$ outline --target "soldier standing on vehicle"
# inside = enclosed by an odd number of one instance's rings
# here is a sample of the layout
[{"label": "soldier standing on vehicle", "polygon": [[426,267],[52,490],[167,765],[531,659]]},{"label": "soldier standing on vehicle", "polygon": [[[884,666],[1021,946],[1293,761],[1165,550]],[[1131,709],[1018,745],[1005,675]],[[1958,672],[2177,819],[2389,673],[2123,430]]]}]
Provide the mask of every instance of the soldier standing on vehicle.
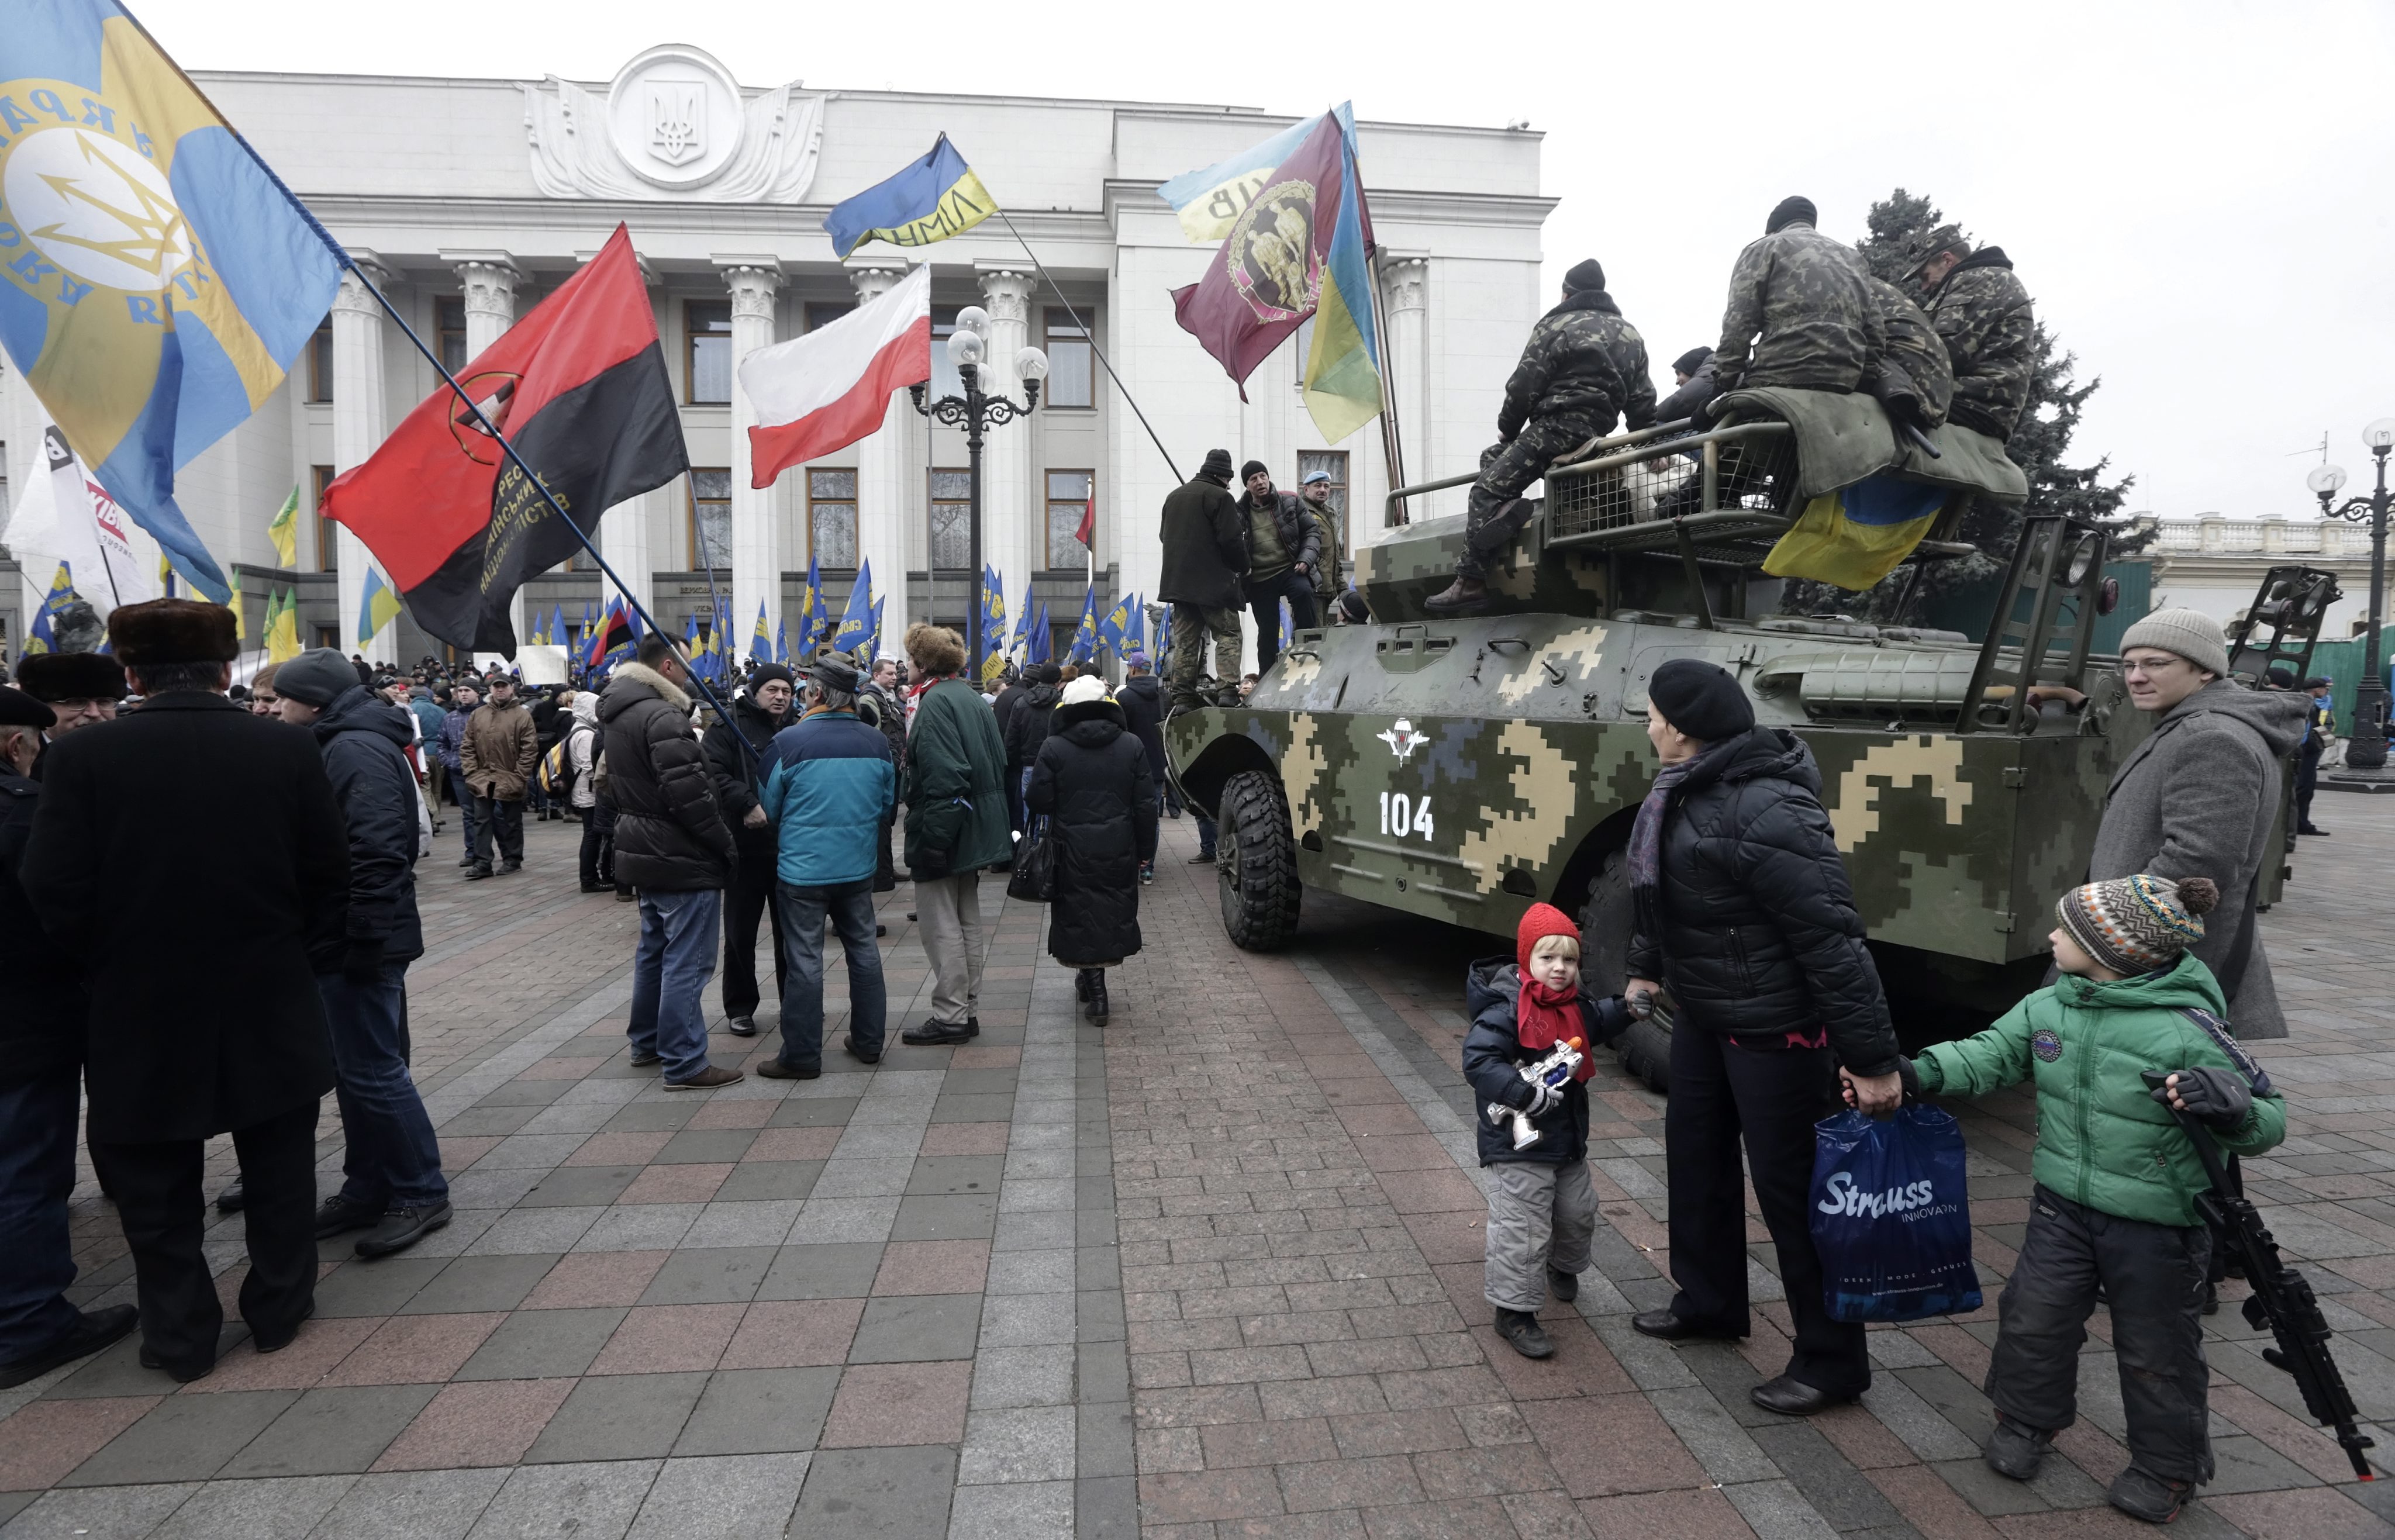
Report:
[{"label": "soldier standing on vehicle", "polygon": [[1977,251],[1952,224],[1933,232],[1914,270],[1932,324],[1946,345],[1954,382],[1950,415],[1952,422],[2006,441],[2027,402],[2033,373],[2034,321],[2031,300],[2002,248],[1989,245]]},{"label": "soldier standing on vehicle", "polygon": [[1487,601],[1486,565],[1528,521],[1532,508],[1519,494],[1557,459],[1625,420],[1632,430],[1653,423],[1655,397],[1644,340],[1606,290],[1602,266],[1593,258],[1577,263],[1566,273],[1561,302],[1535,323],[1515,371],[1508,380],[1498,423],[1499,442],[1482,453],[1480,474],[1470,494],[1465,544],[1454,585],[1425,601],[1435,613],[1468,613]]},{"label": "soldier standing on vehicle", "polygon": [[1788,388],[1850,393],[1861,385],[1866,366],[1886,349],[1885,324],[1867,285],[1867,268],[1854,249],[1817,232],[1815,204],[1802,196],[1791,196],[1775,206],[1767,219],[1765,236],[1744,247],[1734,265],[1719,342],[1709,362],[1722,393],[1741,388]]},{"label": "soldier standing on vehicle", "polygon": [[1312,507],[1295,495],[1277,490],[1263,461],[1250,460],[1241,469],[1246,491],[1237,503],[1248,535],[1249,564],[1243,591],[1258,626],[1258,671],[1269,671],[1281,649],[1280,602],[1287,600],[1294,628],[1310,629],[1316,625],[1315,585],[1324,538]]},{"label": "soldier standing on vehicle", "polygon": [[1241,638],[1238,612],[1249,559],[1246,529],[1236,500],[1228,490],[1233,465],[1227,449],[1210,450],[1198,475],[1165,499],[1158,533],[1164,549],[1158,598],[1173,606],[1166,687],[1175,708],[1199,705],[1198,687],[1208,637],[1213,640],[1215,679],[1229,682],[1238,674]]}]

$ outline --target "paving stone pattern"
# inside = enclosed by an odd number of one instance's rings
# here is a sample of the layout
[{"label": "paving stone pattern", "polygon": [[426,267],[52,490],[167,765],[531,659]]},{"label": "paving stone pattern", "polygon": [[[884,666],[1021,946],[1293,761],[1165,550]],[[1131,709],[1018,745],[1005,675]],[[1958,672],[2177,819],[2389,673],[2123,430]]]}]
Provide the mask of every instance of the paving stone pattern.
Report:
[{"label": "paving stone pattern", "polygon": [[[895,1045],[929,1001],[907,888],[883,900],[893,1048],[874,1070],[843,1057],[836,967],[825,1078],[676,1094],[625,1061],[632,906],[571,892],[573,830],[534,823],[525,875],[469,887],[441,855],[419,868],[430,954],[410,972],[416,1062],[453,1178],[457,1222],[406,1256],[366,1264],[326,1244],[317,1316],[281,1354],[256,1355],[236,1321],[217,1372],[189,1388],[138,1367],[133,1342],[0,1396],[0,1536],[2018,1536],[2130,1533],[2100,1492],[2126,1457],[2102,1313],[2083,1365],[2084,1417],[2031,1486],[1999,1480],[1978,1461],[1994,1296],[2024,1224],[2032,1105],[2006,1095],[1964,1109],[1987,1310],[1871,1336],[1879,1374],[1865,1403],[1803,1423],[1759,1413],[1744,1392],[1785,1360],[1785,1309],[1766,1302],[1749,1343],[1670,1349],[1630,1333],[1627,1314],[1667,1299],[1661,1101],[1601,1063],[1594,1169],[1607,1220],[1579,1304],[1543,1312],[1560,1353],[1532,1365],[1492,1336],[1480,1287],[1482,1200],[1458,1057],[1461,968],[1489,940],[1315,897],[1298,946],[1268,958],[1229,947],[1184,821],[1142,905],[1147,949],[1115,976],[1116,1022],[1102,1032],[1077,1020],[1069,975],[1043,956],[1038,908],[999,910],[976,1044],[953,1050]],[[2395,847],[2395,807],[2334,798],[2336,839],[2305,842],[2301,882],[2265,924],[2296,1035],[2262,1054],[2293,1099],[2295,1136],[2248,1182],[2324,1296],[2344,1372],[2369,1416],[2395,1408],[2395,1011],[2376,986],[2370,878]],[[2177,1526],[2192,1535],[2395,1534],[2395,1494],[2356,1484],[2232,1310],[2210,1323],[2218,1480]],[[82,1304],[130,1299],[123,1241],[85,1170],[75,1199]],[[245,1269],[235,1218],[208,1234],[228,1298]],[[1771,1254],[1749,1211],[1756,1298],[1777,1300]],[[717,1061],[740,1063],[772,1048],[718,1034]],[[327,1105],[322,1179],[338,1181],[338,1126]]]}]

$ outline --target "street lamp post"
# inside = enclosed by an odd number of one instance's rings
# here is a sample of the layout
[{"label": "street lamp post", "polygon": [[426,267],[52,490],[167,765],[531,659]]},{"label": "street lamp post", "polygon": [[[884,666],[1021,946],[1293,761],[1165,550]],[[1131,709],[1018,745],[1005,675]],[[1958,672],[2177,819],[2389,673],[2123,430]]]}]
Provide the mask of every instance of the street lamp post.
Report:
[{"label": "street lamp post", "polygon": [[2385,600],[2386,552],[2390,498],[2388,481],[2388,454],[2395,450],[2395,417],[2382,417],[2366,426],[2362,438],[2375,461],[2375,486],[2370,496],[2356,495],[2332,507],[2332,500],[2346,481],[2346,473],[2338,467],[2324,464],[2309,474],[2308,485],[2320,501],[2323,516],[2370,523],[2372,537],[2371,582],[2363,676],[2357,683],[2354,731],[2347,751],[2346,764],[2350,770],[2383,770],[2388,758],[2387,717],[2388,701],[2380,652]]},{"label": "street lamp post", "polygon": [[978,687],[984,656],[982,506],[982,460],[985,428],[1004,424],[1035,410],[1041,381],[1050,367],[1043,352],[1033,347],[1023,348],[1014,357],[1015,373],[1024,380],[1026,401],[1020,406],[1007,397],[986,395],[979,386],[980,367],[987,347],[989,318],[980,307],[968,307],[959,312],[955,329],[946,343],[949,359],[958,373],[964,393],[928,402],[925,384],[910,386],[910,395],[918,414],[965,430],[969,454],[969,502],[970,559],[974,578],[967,628],[970,634],[968,677]]}]

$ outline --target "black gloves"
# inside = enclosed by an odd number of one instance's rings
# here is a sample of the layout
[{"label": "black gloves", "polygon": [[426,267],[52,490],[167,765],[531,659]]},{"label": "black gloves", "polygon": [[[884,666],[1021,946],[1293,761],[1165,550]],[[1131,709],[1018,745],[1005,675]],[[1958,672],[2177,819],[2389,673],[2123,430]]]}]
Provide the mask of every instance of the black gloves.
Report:
[{"label": "black gloves", "polygon": [[[2252,1099],[2249,1087],[2233,1071],[2212,1067],[2181,1069],[2176,1073],[2179,1098],[2189,1114],[2216,1128],[2232,1129],[2242,1124],[2251,1112]],[[2168,1108],[2170,1091],[2166,1084],[2152,1089],[2149,1095]]]},{"label": "black gloves", "polygon": [[377,939],[351,938],[348,943],[341,969],[345,981],[355,986],[368,986],[377,982],[383,964],[385,942]]},{"label": "black gloves", "polygon": [[917,877],[941,878],[951,874],[950,853],[945,850],[920,849],[910,864],[912,875]]}]

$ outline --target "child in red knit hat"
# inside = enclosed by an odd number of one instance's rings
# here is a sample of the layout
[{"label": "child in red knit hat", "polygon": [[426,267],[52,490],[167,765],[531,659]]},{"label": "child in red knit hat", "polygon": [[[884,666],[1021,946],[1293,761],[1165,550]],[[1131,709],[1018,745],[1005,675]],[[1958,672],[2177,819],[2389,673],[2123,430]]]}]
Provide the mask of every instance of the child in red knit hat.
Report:
[{"label": "child in red knit hat", "polygon": [[[1517,1148],[1512,1118],[1478,1120],[1478,1152],[1490,1177],[1485,1283],[1499,1334],[1528,1358],[1551,1357],[1555,1348],[1535,1317],[1550,1292],[1565,1302],[1577,1297],[1579,1273],[1588,1269],[1598,1210],[1587,1165],[1588,1099],[1582,1084],[1594,1073],[1592,1049],[1625,1032],[1631,1019],[1620,997],[1598,999],[1581,987],[1579,928],[1551,904],[1533,904],[1520,924],[1515,958],[1491,957],[1471,965],[1465,996],[1472,1024],[1462,1049],[1462,1070],[1481,1101],[1527,1113],[1537,1138]],[[1533,1085],[1520,1071],[1570,1039],[1579,1039],[1583,1061],[1560,1086]]]}]

